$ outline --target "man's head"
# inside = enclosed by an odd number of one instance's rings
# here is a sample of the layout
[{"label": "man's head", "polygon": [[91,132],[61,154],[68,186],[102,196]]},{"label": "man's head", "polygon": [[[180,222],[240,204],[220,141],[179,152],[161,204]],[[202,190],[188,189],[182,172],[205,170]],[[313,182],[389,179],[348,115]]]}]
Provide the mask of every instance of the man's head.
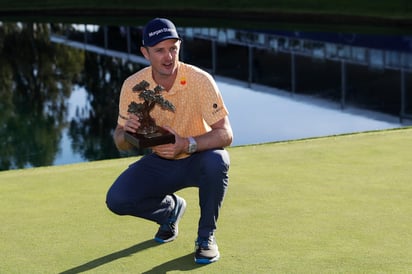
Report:
[{"label": "man's head", "polygon": [[142,45],[145,47],[151,47],[167,39],[176,39],[181,40],[178,34],[175,26],[170,20],[163,18],[155,18],[147,23],[143,30],[143,34]]},{"label": "man's head", "polygon": [[148,22],[143,31],[143,44],[140,49],[144,57],[149,61],[152,68],[153,79],[157,81],[161,85],[167,89],[167,81],[173,82],[176,75],[178,67],[180,46],[181,40],[174,25],[170,20],[161,18],[156,18]]}]

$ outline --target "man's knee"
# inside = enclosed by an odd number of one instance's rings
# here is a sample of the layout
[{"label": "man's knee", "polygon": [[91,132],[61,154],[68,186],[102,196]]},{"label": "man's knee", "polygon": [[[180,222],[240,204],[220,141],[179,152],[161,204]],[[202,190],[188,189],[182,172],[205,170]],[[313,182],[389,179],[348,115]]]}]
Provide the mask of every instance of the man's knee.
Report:
[{"label": "man's knee", "polygon": [[115,195],[109,191],[107,194],[106,199],[106,204],[107,208],[115,214],[120,215],[129,215],[129,207],[125,201],[121,200],[116,198],[116,195]]},{"label": "man's knee", "polygon": [[206,151],[205,153],[204,162],[204,166],[207,172],[227,173],[228,170],[230,165],[230,160],[229,155],[227,151],[223,149],[217,149],[215,150]]}]

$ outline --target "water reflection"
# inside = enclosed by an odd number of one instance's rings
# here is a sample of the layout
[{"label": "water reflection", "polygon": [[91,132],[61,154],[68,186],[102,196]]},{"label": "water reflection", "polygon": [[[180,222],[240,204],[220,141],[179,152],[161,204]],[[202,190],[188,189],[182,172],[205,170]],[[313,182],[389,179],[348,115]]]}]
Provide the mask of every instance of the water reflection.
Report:
[{"label": "water reflection", "polygon": [[[86,114],[78,115],[71,120],[69,130],[69,136],[72,141],[72,150],[88,160],[100,160],[115,157],[119,155],[110,136],[117,122],[118,106],[118,100],[120,87],[125,78],[133,72],[141,68],[139,65],[106,56],[102,56],[86,51],[84,69],[83,75],[84,79],[84,86],[87,91],[88,97],[89,109],[78,109]],[[102,136],[107,136],[110,138],[102,138]]]},{"label": "water reflection", "polygon": [[[60,144],[63,138],[70,143],[70,151],[80,159],[88,161],[120,157],[111,137],[117,118],[120,86],[125,78],[145,65],[143,57],[136,55],[140,38],[139,28],[123,27],[96,27],[85,32],[71,25],[30,23],[0,23],[0,170],[51,165],[61,153]],[[308,94],[337,101],[342,97],[342,62],[336,60],[319,58],[332,52],[331,41],[323,41],[322,45],[329,44],[322,52],[320,43],[300,44],[301,51],[312,49],[312,54],[293,55],[287,48],[296,53],[299,48],[297,37],[291,37],[286,41],[285,34],[273,33],[262,35],[250,35],[242,32],[184,29],[186,37],[183,47],[183,59],[217,74],[249,82],[287,90],[295,94]],[[345,64],[347,100],[353,103],[383,110],[395,115],[399,114],[400,89],[408,90],[412,85],[409,67],[411,63],[401,58],[399,63],[404,65],[405,73],[383,67],[376,69],[381,63],[375,55],[379,52],[371,51],[366,54],[360,48],[350,51],[352,57],[358,60],[365,60],[366,55],[376,62],[371,67],[355,63]],[[73,116],[69,116],[68,99],[74,90],[82,89],[87,92],[87,103],[77,107]],[[79,41],[78,47],[63,45],[67,37]],[[235,37],[248,43],[254,43],[253,47],[233,43]],[[391,51],[392,55],[388,52],[384,60],[394,61],[398,56]],[[268,51],[263,44],[271,46]],[[342,47],[345,53],[348,47]]]},{"label": "water reflection", "polygon": [[1,112],[0,125],[0,148],[1,154],[0,169],[20,168],[28,166],[40,166],[53,164],[55,156],[58,151],[61,138],[61,132],[64,127],[67,108],[66,99],[70,96],[73,84],[82,82],[81,74],[84,60],[82,51],[73,48],[69,49],[64,46],[50,43],[48,26],[44,24],[28,23],[2,23],[0,27],[0,79],[0,106]]},{"label": "water reflection", "polygon": [[[178,29],[184,40],[182,55],[184,61],[198,65],[216,75],[222,75],[248,82],[249,84],[256,83],[283,89],[295,93],[313,95],[338,102],[343,110],[350,104],[391,114],[399,115],[400,119],[412,117],[411,91],[412,81],[412,36],[344,33],[311,32],[268,30],[244,30],[221,28],[185,28]],[[108,55],[147,64],[138,51],[136,41],[140,41],[141,27],[105,26],[90,28],[86,26],[74,28],[68,27],[63,33],[55,32],[51,38],[54,42],[63,43]]]},{"label": "water reflection", "polygon": [[[51,165],[55,162],[56,157],[61,151],[60,145],[64,131],[68,127],[68,136],[71,142],[71,148],[73,152],[79,154],[81,158],[88,160],[95,160],[111,158],[120,156],[114,145],[110,136],[116,122],[120,85],[126,76],[142,67],[137,64],[107,56],[100,56],[96,54],[50,42],[50,31],[49,24],[26,23],[2,23],[0,27],[0,58],[1,62],[0,71],[0,108],[1,112],[0,145],[1,156],[0,165],[0,170]],[[77,109],[77,115],[71,121],[67,120],[68,110],[67,101],[76,85],[84,87],[87,91],[88,108]]]}]

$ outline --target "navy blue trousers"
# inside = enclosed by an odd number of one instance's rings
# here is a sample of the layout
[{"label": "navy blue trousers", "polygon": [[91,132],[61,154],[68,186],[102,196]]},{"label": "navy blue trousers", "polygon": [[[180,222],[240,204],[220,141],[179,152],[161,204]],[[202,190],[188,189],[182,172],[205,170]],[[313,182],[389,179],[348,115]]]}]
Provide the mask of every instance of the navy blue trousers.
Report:
[{"label": "navy blue trousers", "polygon": [[195,153],[185,159],[175,160],[168,160],[160,157],[153,153],[145,156],[128,167],[117,179],[108,191],[106,201],[108,208],[116,214],[136,216],[162,224],[166,223],[175,205],[172,194],[177,191],[189,187],[198,187],[199,195],[200,217],[198,227],[198,237],[207,237],[216,230],[216,224],[221,206],[228,186],[228,173],[230,161],[228,152],[224,149],[214,149]]}]

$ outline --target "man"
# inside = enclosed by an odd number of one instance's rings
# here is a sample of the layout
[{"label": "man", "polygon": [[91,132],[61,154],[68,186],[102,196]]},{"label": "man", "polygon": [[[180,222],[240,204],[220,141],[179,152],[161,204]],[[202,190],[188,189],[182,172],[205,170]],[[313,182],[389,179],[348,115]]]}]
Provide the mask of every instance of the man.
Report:
[{"label": "man", "polygon": [[114,133],[114,140],[118,150],[128,150],[133,147],[126,141],[124,135],[125,131],[134,133],[141,126],[138,117],[127,112],[130,102],[139,100],[132,88],[143,80],[147,81],[152,89],[159,84],[166,90],[161,93],[163,97],[174,105],[176,109],[174,112],[163,110],[157,105],[151,113],[157,124],[163,127],[175,135],[175,143],[152,147],[152,152],[131,165],[120,175],[108,191],[106,203],[109,209],[118,215],[130,215],[157,222],[160,226],[155,236],[155,240],[161,243],[170,242],[178,236],[178,224],[184,213],[186,206],[185,200],[173,193],[181,189],[194,186],[199,188],[200,220],[199,218],[196,243],[195,262],[205,264],[217,261],[220,257],[215,237],[216,224],[221,206],[228,186],[229,154],[224,148],[232,143],[233,135],[227,111],[215,81],[209,74],[198,68],[179,61],[179,54],[181,40],[173,23],[167,19],[155,18],[147,23],[143,31],[143,38],[141,52],[150,63],[150,65],[127,78],[123,84],[120,97],[118,124]]}]

